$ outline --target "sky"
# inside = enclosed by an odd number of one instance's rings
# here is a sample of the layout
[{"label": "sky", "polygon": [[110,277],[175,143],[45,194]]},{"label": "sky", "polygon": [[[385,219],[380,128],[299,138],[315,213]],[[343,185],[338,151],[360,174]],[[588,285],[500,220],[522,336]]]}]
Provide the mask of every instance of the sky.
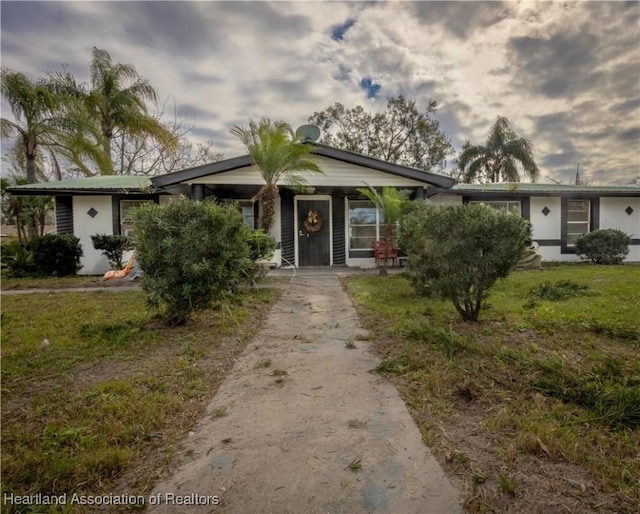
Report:
[{"label": "sky", "polygon": [[[92,46],[109,51],[114,62],[130,63],[157,88],[160,100],[174,102],[180,115],[195,124],[190,137],[195,141],[213,140],[215,150],[230,158],[244,153],[241,143],[228,132],[235,125],[247,126],[249,119],[272,118],[285,120],[295,128],[308,122],[309,116],[337,102],[375,112],[385,108],[387,98],[401,94],[423,106],[431,99],[439,102],[435,117],[457,152],[466,140],[483,145],[497,116],[507,116],[518,134],[532,141],[543,181],[573,182],[579,162],[581,178],[594,185],[625,185],[640,174],[640,2],[542,2],[520,1],[498,2],[325,2],[219,2],[121,2],[0,1],[0,59],[3,66],[37,77],[66,68],[80,81],[88,81]],[[11,117],[10,111],[2,104],[2,117]]]}]

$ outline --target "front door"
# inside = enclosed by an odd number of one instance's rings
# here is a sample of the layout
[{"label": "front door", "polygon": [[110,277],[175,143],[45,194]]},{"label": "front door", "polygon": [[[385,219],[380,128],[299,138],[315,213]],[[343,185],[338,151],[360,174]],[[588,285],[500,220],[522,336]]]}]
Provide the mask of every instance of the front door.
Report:
[{"label": "front door", "polygon": [[330,266],[330,245],[331,231],[330,221],[331,217],[329,200],[319,199],[297,199],[297,230],[298,266]]}]

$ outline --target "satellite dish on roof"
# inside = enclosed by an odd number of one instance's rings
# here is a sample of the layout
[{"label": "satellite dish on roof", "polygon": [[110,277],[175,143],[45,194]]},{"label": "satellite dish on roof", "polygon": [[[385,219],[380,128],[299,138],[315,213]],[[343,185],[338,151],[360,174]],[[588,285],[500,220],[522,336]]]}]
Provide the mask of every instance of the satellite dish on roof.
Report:
[{"label": "satellite dish on roof", "polygon": [[317,141],[320,136],[320,130],[318,126],[307,124],[309,125],[303,125],[299,127],[296,131],[296,136],[304,142],[313,141],[311,142]]}]

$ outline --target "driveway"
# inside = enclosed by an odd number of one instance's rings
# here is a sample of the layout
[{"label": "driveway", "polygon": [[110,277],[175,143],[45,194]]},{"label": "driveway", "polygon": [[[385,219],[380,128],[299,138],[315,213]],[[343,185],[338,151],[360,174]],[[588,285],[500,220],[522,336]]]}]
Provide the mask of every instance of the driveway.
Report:
[{"label": "driveway", "polygon": [[[427,447],[394,386],[373,371],[380,362],[370,349],[354,308],[335,274],[295,275],[285,287],[285,293],[273,308],[262,330],[247,347],[209,405],[205,416],[180,446],[169,472],[159,481],[151,495],[162,503],[148,508],[152,513],[226,513],[230,514],[275,513],[399,513],[449,514],[462,512],[458,499],[458,494]],[[353,343],[357,348],[349,349],[346,343]]]}]

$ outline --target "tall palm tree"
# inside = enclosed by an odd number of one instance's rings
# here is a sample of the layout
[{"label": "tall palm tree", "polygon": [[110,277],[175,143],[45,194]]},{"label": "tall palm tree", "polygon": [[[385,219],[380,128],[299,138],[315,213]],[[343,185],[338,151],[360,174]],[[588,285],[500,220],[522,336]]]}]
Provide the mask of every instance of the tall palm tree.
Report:
[{"label": "tall palm tree", "polygon": [[[116,136],[118,131],[134,135],[147,135],[168,148],[174,148],[178,145],[175,136],[155,118],[148,114],[146,101],[157,102],[157,93],[148,80],[140,76],[133,65],[113,62],[109,52],[93,47],[90,71],[91,90],[86,95],[86,105],[92,115],[98,120],[103,138],[102,144],[105,154],[111,158],[111,140]],[[105,170],[107,174],[113,173],[113,165],[110,170]]]},{"label": "tall palm tree", "polygon": [[502,181],[515,182],[520,182],[521,178],[518,169],[518,163],[531,181],[535,182],[539,175],[539,170],[534,160],[533,153],[533,147],[530,141],[517,135],[506,117],[498,116],[496,121],[493,125],[485,146],[479,145],[471,145],[468,141],[463,147],[457,162],[462,174],[464,182],[480,181],[485,182],[498,182]]},{"label": "tall palm tree", "polygon": [[[108,173],[113,169],[110,156],[104,152],[103,138],[100,124],[95,115],[87,109],[88,94],[84,83],[78,83],[75,77],[70,73],[64,71],[48,73],[48,85],[53,91],[64,99],[62,110],[68,122],[65,130],[60,133],[52,145],[55,152],[50,153],[55,166],[59,166],[56,157],[56,152],[78,168],[76,169],[86,176],[93,176],[102,171]],[[98,168],[97,172],[89,167],[88,163],[95,163]]]},{"label": "tall palm tree", "polygon": [[267,232],[272,228],[274,220],[276,202],[278,194],[278,186],[282,184],[294,186],[301,186],[307,184],[302,172],[323,173],[318,164],[308,159],[313,149],[312,145],[301,142],[296,136],[290,125],[280,120],[273,121],[264,117],[258,123],[250,119],[249,128],[236,126],[231,130],[231,134],[239,138],[247,148],[252,159],[262,176],[265,183],[253,200],[262,200],[262,208],[259,226]]},{"label": "tall palm tree", "polygon": [[393,240],[393,229],[395,224],[399,222],[403,212],[403,206],[409,198],[409,192],[386,186],[380,192],[370,186],[366,188],[358,188],[357,190],[373,203],[382,215],[384,217],[385,229],[384,239],[385,243],[385,257],[382,268],[380,270],[380,275],[385,276],[388,274],[387,269],[387,260],[389,259],[390,245]]},{"label": "tall palm tree", "polygon": [[37,168],[38,149],[40,145],[51,145],[60,133],[65,124],[59,113],[63,100],[62,96],[56,93],[45,79],[34,80],[26,74],[14,71],[4,67],[0,71],[0,88],[2,96],[8,103],[16,121],[0,118],[0,132],[2,137],[18,137],[17,144],[25,158],[26,176],[28,183],[35,183],[37,179]]}]

